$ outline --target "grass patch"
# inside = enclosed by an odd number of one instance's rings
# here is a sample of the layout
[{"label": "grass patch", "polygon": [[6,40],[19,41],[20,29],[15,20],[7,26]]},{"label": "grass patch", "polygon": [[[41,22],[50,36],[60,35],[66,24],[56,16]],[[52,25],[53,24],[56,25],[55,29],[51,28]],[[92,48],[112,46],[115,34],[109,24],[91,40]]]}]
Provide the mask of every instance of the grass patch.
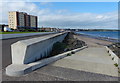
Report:
[{"label": "grass patch", "polygon": [[56,55],[64,52],[64,49],[68,46],[64,43],[60,42],[56,42],[53,46],[52,50],[51,55]]},{"label": "grass patch", "polygon": [[118,64],[117,63],[113,64],[117,67],[118,67]]},{"label": "grass patch", "polygon": [[114,57],[111,59],[114,60]]},{"label": "grass patch", "polygon": [[67,56],[71,56],[73,54],[69,53],[68,52]]},{"label": "grass patch", "polygon": [[71,54],[75,54],[74,50],[73,52],[72,50]]},{"label": "grass patch", "polygon": [[16,34],[27,33],[41,33],[39,32],[0,32],[0,34]]},{"label": "grass patch", "polygon": [[120,73],[120,71],[117,72]]}]

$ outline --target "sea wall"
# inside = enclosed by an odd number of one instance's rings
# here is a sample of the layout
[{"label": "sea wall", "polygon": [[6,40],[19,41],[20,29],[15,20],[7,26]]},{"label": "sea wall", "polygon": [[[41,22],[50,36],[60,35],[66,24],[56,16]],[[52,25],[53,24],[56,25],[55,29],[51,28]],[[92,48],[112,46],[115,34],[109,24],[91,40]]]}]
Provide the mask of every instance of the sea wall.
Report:
[{"label": "sea wall", "polygon": [[67,56],[73,52],[76,52],[84,49],[88,47],[86,46],[82,46],[84,47],[79,48],[69,51],[65,52],[61,54],[58,54],[58,55],[43,59],[39,61],[34,62],[29,64],[13,64],[9,65],[6,69],[6,74],[10,76],[21,76],[25,74],[29,73],[37,69],[38,68],[42,67],[56,61],[63,58]]},{"label": "sea wall", "polygon": [[120,60],[118,56],[114,53],[113,53],[111,49],[110,49],[106,46],[105,46],[107,50],[111,57],[111,59],[112,57],[115,62],[116,64],[117,62],[119,69],[120,67],[119,63],[120,65]]},{"label": "sea wall", "polygon": [[63,41],[65,37],[67,34],[68,33],[59,33],[57,34],[46,36],[35,38],[24,40],[19,41],[11,45],[12,53],[12,64],[28,64],[30,63],[38,60],[49,56],[49,54],[52,49],[53,44],[59,41],[59,42]]},{"label": "sea wall", "polygon": [[61,56],[56,56],[49,58],[45,58],[49,56],[49,54],[52,50],[53,44],[57,42],[62,42],[68,33],[69,32],[62,32],[64,33],[60,33],[44,36],[35,38],[24,40],[19,41],[11,45],[12,55],[12,64],[6,67],[6,74],[10,76],[20,76],[28,73],[38,68],[48,64],[51,62],[55,61],[61,58],[65,57],[65,54],[64,56],[60,55]]}]

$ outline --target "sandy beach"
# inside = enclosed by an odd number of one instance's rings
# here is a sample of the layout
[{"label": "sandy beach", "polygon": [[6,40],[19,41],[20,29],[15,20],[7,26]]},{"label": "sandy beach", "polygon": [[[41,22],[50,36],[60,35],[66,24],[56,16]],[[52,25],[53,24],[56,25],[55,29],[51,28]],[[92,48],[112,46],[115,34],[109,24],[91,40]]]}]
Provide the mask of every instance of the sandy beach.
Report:
[{"label": "sandy beach", "polygon": [[89,37],[81,35],[74,35],[74,37],[79,39],[80,40],[84,41],[88,46],[106,46],[112,44],[113,42],[102,40]]}]

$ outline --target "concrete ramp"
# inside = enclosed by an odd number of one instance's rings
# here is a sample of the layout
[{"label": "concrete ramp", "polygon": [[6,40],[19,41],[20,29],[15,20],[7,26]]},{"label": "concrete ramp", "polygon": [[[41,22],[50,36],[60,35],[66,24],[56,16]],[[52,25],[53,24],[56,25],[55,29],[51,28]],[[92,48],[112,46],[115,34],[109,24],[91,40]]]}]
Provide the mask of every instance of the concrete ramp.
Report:
[{"label": "concrete ramp", "polygon": [[118,68],[114,66],[115,62],[112,59],[107,52],[106,48],[104,47],[89,47],[87,48],[72,55],[73,56],[65,57],[65,58],[54,63],[53,66],[61,67],[66,68],[77,70],[82,71],[94,73],[101,74],[105,75],[118,77]]}]

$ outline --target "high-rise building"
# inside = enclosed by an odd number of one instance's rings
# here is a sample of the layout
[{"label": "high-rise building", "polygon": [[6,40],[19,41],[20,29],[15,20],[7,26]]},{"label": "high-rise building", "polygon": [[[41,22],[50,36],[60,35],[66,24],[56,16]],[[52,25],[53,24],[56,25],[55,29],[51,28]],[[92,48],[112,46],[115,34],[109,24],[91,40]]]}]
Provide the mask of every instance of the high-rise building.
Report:
[{"label": "high-rise building", "polygon": [[31,28],[37,28],[37,16],[29,15],[27,13],[15,11],[10,11],[9,14],[8,18],[8,22],[9,28],[18,29]]},{"label": "high-rise building", "polygon": [[37,16],[34,16],[30,15],[30,26],[33,27],[37,27]]}]

